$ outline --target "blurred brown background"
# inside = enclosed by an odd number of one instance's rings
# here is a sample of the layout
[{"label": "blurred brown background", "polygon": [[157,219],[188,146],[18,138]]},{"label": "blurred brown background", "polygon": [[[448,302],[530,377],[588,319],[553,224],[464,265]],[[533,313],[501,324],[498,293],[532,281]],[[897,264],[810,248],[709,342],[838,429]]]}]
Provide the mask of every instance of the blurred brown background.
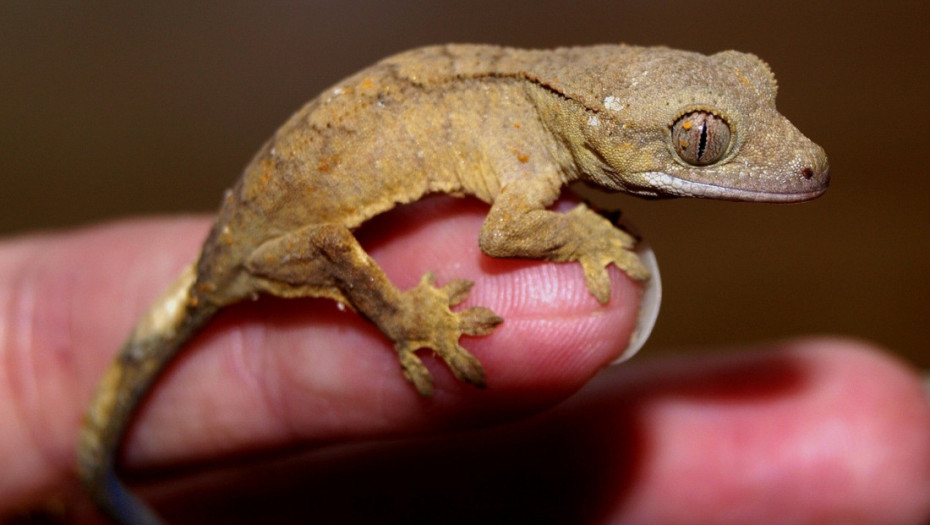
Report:
[{"label": "blurred brown background", "polygon": [[660,44],[710,53],[731,48],[757,53],[772,65],[780,81],[779,109],[830,154],[834,186],[821,200],[795,207],[683,200],[650,203],[622,197],[619,205],[649,238],[660,258],[666,291],[662,314],[646,355],[691,346],[770,339],[809,333],[849,334],[883,343],[922,367],[930,367],[927,269],[930,177],[926,127],[930,124],[927,6],[917,2],[835,3],[803,1],[780,2],[504,1],[439,2],[345,0],[303,3],[161,2],[148,5],[3,2],[0,20],[0,150],[3,166],[0,196],[0,234],[68,227],[133,215],[214,210],[221,194],[258,147],[289,114],[328,85],[386,55],[419,45],[447,42],[482,42],[532,47],[616,42]]}]

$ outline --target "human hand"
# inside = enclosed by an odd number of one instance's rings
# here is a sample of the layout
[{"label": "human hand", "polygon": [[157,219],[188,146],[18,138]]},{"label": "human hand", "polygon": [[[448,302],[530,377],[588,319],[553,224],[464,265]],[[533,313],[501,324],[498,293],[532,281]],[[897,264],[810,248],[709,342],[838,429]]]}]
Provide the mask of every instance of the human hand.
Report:
[{"label": "human hand", "polygon": [[[129,434],[123,461],[130,479],[145,478],[139,490],[170,522],[285,523],[300,518],[347,523],[431,521],[449,523],[515,519],[547,522],[758,523],[811,522],[918,523],[930,515],[930,411],[916,376],[897,362],[857,342],[832,340],[795,341],[706,358],[674,358],[622,365],[599,375],[565,404],[543,411],[574,393],[621,350],[635,321],[636,286],[614,271],[612,301],[604,308],[588,295],[578,266],[492,260],[479,255],[475,240],[484,209],[465,200],[442,206],[431,200],[404,209],[362,233],[368,247],[400,288],[411,287],[426,269],[436,270],[440,283],[458,276],[477,280],[467,305],[486,305],[507,319],[493,335],[464,341],[486,367],[490,387],[484,392],[456,382],[438,362],[426,359],[438,382],[435,399],[422,400],[402,378],[390,345],[372,326],[326,301],[266,299],[230,308],[188,347],[159,384]],[[0,244],[0,373],[0,517],[54,496],[70,522],[89,523],[97,519],[75,485],[74,450],[80,420],[95,384],[137,317],[195,254],[209,224],[201,218],[120,223],[77,232],[13,239]],[[255,454],[274,449],[290,452],[272,457]]]}]

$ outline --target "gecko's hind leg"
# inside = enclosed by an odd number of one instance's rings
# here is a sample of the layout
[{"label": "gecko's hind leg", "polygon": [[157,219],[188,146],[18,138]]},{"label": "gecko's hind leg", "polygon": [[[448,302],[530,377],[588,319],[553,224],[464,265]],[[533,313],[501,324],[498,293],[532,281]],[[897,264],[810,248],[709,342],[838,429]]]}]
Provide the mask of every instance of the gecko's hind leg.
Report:
[{"label": "gecko's hind leg", "polygon": [[371,321],[393,342],[405,375],[423,396],[431,396],[434,391],[431,376],[415,351],[421,348],[430,348],[442,358],[458,378],[481,387],[485,384],[483,368],[476,358],[458,343],[461,335],[486,335],[503,320],[487,308],[475,307],[458,312],[451,311],[450,307],[463,301],[467,296],[472,283],[464,280],[454,280],[437,289],[433,275],[427,273],[414,288],[402,292],[394,286],[374,260],[367,254],[347,228],[332,223],[306,227],[262,244],[248,259],[246,268],[258,280],[257,285],[265,292],[286,297],[305,296],[329,297],[343,302]]}]

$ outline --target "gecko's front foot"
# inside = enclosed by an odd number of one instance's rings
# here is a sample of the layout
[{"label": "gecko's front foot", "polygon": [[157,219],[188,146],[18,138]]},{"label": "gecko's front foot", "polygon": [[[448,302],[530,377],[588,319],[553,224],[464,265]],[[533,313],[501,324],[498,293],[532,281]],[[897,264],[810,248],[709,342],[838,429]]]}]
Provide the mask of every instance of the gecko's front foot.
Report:
[{"label": "gecko's front foot", "polygon": [[577,245],[573,247],[573,258],[581,264],[584,272],[587,286],[591,294],[601,303],[608,302],[610,295],[610,280],[606,269],[608,265],[614,264],[631,278],[638,281],[646,281],[651,274],[633,250],[637,240],[631,235],[615,226],[607,219],[599,215],[583,204],[579,204],[567,214],[584,234],[576,237]]},{"label": "gecko's front foot", "polygon": [[483,368],[479,361],[459,344],[459,338],[463,335],[486,335],[504,320],[486,307],[475,307],[459,312],[453,312],[448,308],[465,300],[473,283],[465,280],[454,280],[439,288],[435,287],[435,278],[429,271],[421,279],[418,285],[402,294],[402,300],[395,315],[391,316],[385,331],[395,343],[395,347],[406,378],[413,383],[421,395],[428,397],[433,395],[433,382],[429,372],[415,351],[421,348],[430,348],[444,360],[456,377],[479,387],[486,386]]}]

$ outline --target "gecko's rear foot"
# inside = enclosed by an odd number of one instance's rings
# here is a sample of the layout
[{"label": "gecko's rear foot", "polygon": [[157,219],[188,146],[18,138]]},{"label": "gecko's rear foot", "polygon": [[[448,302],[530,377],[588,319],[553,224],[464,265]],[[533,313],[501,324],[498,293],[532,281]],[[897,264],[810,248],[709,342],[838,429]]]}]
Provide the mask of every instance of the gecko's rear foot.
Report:
[{"label": "gecko's rear foot", "polygon": [[430,373],[415,352],[421,348],[430,348],[444,360],[457,378],[483,388],[486,384],[483,368],[479,361],[459,344],[459,338],[463,335],[486,335],[504,320],[486,307],[475,307],[459,312],[453,312],[448,308],[465,300],[473,283],[465,280],[454,280],[440,288],[435,288],[435,277],[429,271],[421,279],[418,285],[402,294],[402,301],[386,332],[394,340],[396,350],[406,378],[412,382],[421,395],[428,397],[433,395],[433,383]]}]

